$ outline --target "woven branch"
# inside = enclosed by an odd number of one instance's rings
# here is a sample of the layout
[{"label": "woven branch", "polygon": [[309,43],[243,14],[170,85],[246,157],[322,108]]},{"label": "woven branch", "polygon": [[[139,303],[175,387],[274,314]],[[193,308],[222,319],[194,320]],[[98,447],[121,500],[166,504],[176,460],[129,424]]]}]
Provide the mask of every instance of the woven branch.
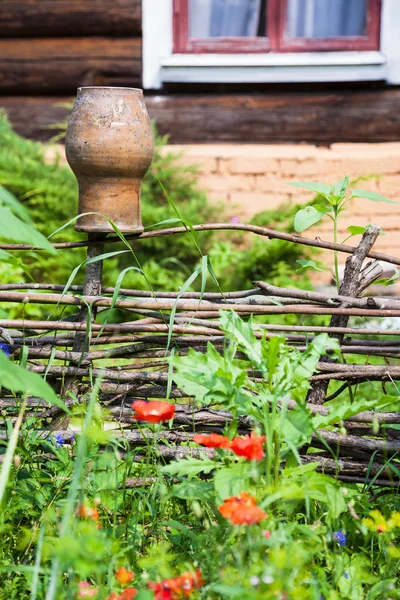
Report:
[{"label": "woven branch", "polygon": [[[0,335],[18,359],[23,345],[28,370],[47,375],[47,380],[59,394],[64,394],[67,405],[85,401],[85,395],[90,392],[93,378],[102,377],[99,399],[118,426],[114,434],[121,443],[136,448],[133,460],[143,460],[146,443],[132,415],[131,403],[136,399],[166,399],[168,384],[167,348],[169,343],[176,354],[185,355],[190,348],[204,353],[208,342],[221,354],[228,343],[218,321],[221,310],[234,310],[243,317],[254,315],[254,333],[259,338],[286,334],[287,343],[302,353],[317,333],[327,333],[338,338],[343,356],[348,354],[385,357],[387,365],[334,363],[330,358],[320,361],[317,371],[310,379],[313,386],[324,390],[323,399],[338,399],[345,388],[366,381],[400,381],[400,365],[392,360],[400,357],[400,331],[373,327],[348,327],[348,317],[400,317],[400,298],[358,297],[380,275],[381,267],[376,261],[361,267],[366,256],[400,265],[400,259],[373,252],[371,248],[376,237],[376,228],[370,228],[357,248],[309,239],[250,225],[236,224],[211,224],[193,227],[196,231],[228,230],[247,231],[262,236],[351,254],[340,294],[326,294],[281,288],[257,280],[255,289],[217,293],[181,292],[119,289],[116,303],[112,297],[116,288],[101,286],[101,261],[88,263],[84,286],[71,285],[65,295],[63,285],[48,283],[0,284],[0,301],[24,304],[24,319],[0,320]],[[345,428],[347,435],[333,431],[318,431],[300,452],[303,462],[318,460],[320,469],[348,482],[364,482],[368,473],[374,484],[388,487],[398,485],[385,459],[396,461],[400,448],[400,433],[390,425],[400,425],[400,413],[367,411],[335,424]],[[186,394],[173,385],[168,397],[176,402],[182,399],[184,404],[177,403],[173,430],[164,431],[157,440],[153,440],[154,432],[145,434],[156,443],[156,454],[163,462],[186,456],[216,455],[212,450],[190,446],[194,431],[223,431],[233,416],[214,407],[196,407]],[[38,417],[38,436],[46,437],[59,433],[69,442],[73,433],[62,428],[64,415],[58,407],[45,404],[38,398],[28,398],[26,417]],[[332,316],[330,326],[257,324],[257,317],[283,314]],[[133,313],[137,320],[118,324],[91,322],[88,329],[88,304],[92,315],[113,305]],[[60,320],[40,320],[28,318],[31,304],[51,307],[50,314],[55,314],[54,306],[75,306],[76,313]],[[104,244],[121,240],[91,235],[87,242],[54,244],[59,248],[88,247],[88,259],[103,254]],[[17,416],[19,401],[4,390],[0,402],[0,410],[5,417],[12,420]],[[134,240],[186,233],[186,229],[182,227],[145,233]],[[313,414],[328,415],[329,409],[310,395],[307,409]],[[239,433],[249,432],[254,424],[249,418],[239,418]],[[336,392],[325,398],[329,380],[345,381]],[[127,485],[133,487],[147,485],[152,482],[132,480]],[[27,245],[3,244],[0,248],[27,249]],[[248,372],[249,377],[261,382],[261,373]],[[293,410],[298,404],[290,399],[286,408]],[[6,439],[6,431],[0,428],[0,439]],[[373,336],[386,336],[386,340],[369,338]],[[242,360],[247,358],[239,352],[235,355]],[[306,454],[311,447],[315,450],[311,455]]]}]

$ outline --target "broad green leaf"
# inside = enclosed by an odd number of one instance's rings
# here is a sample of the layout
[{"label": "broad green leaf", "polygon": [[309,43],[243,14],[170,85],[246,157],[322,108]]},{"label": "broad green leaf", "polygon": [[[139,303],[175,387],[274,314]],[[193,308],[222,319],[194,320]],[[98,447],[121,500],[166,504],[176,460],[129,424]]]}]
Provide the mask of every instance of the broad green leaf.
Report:
[{"label": "broad green leaf", "polygon": [[[369,224],[364,227],[362,226],[350,226],[346,229],[352,234],[350,235],[359,235],[364,233],[370,226],[370,224]],[[381,228],[378,234],[383,236],[386,235],[384,231]]]},{"label": "broad green leaf", "polygon": [[301,188],[310,190],[322,195],[327,196],[332,193],[332,187],[327,184],[320,183],[316,182],[306,182],[301,181],[297,182],[291,182],[287,184],[289,185]]},{"label": "broad green leaf", "polygon": [[294,222],[294,226],[295,230],[299,233],[307,229],[321,220],[328,211],[319,211],[311,206],[305,208],[298,211],[295,216]]},{"label": "broad green leaf", "polygon": [[332,194],[337,197],[342,198],[345,196],[349,183],[349,177],[347,176],[342,179],[336,182],[332,187]]},{"label": "broad green leaf", "polygon": [[371,191],[360,189],[353,189],[352,194],[352,198],[363,198],[371,201],[378,202],[383,202],[393,204],[398,204],[398,202],[387,199],[386,197],[378,193]]},{"label": "broad green leaf", "polygon": [[0,387],[13,392],[21,392],[27,395],[39,396],[48,402],[61,408],[67,412],[65,405],[46,381],[39,375],[33,372],[27,370],[15,364],[0,351]]},{"label": "broad green leaf", "polygon": [[364,227],[360,226],[350,226],[346,229],[352,234],[350,235],[358,235],[362,234],[367,230],[368,226]]},{"label": "broad green leaf", "polygon": [[201,473],[208,474],[219,466],[217,462],[214,460],[205,457],[200,459],[192,458],[186,458],[174,461],[174,462],[161,468],[161,471],[170,475],[174,475],[182,477],[187,476],[191,478]]},{"label": "broad green leaf", "polygon": [[29,213],[25,209],[21,202],[8,190],[2,186],[0,186],[0,203],[6,206],[18,217],[22,220],[27,223],[32,223]]},{"label": "broad green leaf", "polygon": [[250,474],[247,463],[240,462],[242,463],[234,464],[230,467],[219,469],[214,476],[214,483],[215,491],[220,502],[222,502],[225,498],[238,495],[244,490],[248,488],[248,482]]},{"label": "broad green leaf", "polygon": [[317,266],[316,262],[312,260],[297,260],[295,261],[301,265],[301,268],[296,271],[299,271],[303,269],[310,268],[311,268],[318,271],[323,271],[325,270]]},{"label": "broad green leaf", "polygon": [[201,403],[207,405],[220,403],[228,410],[237,409],[244,406],[250,397],[241,389],[247,378],[246,370],[236,365],[229,353],[229,348],[225,356],[221,356],[209,342],[206,354],[189,349],[187,356],[175,356],[169,359],[173,361],[173,365],[176,371],[172,377],[177,386],[190,396],[194,396]]},{"label": "broad green leaf", "polygon": [[190,480],[186,480],[181,483],[173,486],[170,497],[175,497],[187,500],[198,500],[204,502],[211,502],[214,496],[214,486],[212,482],[206,481]]},{"label": "broad green leaf", "polygon": [[343,420],[348,419],[361,412],[373,410],[377,411],[384,410],[396,410],[393,405],[397,400],[396,397],[383,395],[379,399],[372,397],[360,397],[352,402],[339,399],[326,403],[325,406],[330,409],[328,415],[315,415],[312,419],[314,429],[325,428],[331,425],[336,424]]},{"label": "broad green leaf", "polygon": [[260,366],[262,358],[261,343],[256,337],[252,329],[252,321],[251,317],[247,323],[242,319],[234,311],[224,311],[220,310],[219,315],[222,328],[228,337],[236,342],[239,348],[244,351],[250,360],[255,365]]},{"label": "broad green leaf", "polygon": [[11,242],[29,244],[36,248],[43,249],[55,255],[56,251],[47,239],[30,225],[22,221],[11,212],[9,208],[4,207],[0,207],[0,237]]},{"label": "broad green leaf", "polygon": [[376,284],[380,284],[386,286],[388,286],[394,284],[400,277],[400,270],[396,269],[394,274],[389,278],[380,279],[374,282]]}]

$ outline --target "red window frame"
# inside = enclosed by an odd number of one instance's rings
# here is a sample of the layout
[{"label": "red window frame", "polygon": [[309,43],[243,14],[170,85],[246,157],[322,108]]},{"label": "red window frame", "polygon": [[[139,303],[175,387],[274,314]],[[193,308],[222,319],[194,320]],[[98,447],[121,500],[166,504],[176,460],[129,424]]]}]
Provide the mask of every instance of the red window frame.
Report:
[{"label": "red window frame", "polygon": [[249,53],[322,51],[337,50],[341,51],[356,50],[365,51],[379,49],[380,37],[381,0],[368,0],[366,35],[342,38],[317,39],[294,38],[289,39],[286,31],[288,0],[267,0],[267,9],[268,37],[227,37],[204,39],[189,38],[189,0],[173,0],[173,53]]}]

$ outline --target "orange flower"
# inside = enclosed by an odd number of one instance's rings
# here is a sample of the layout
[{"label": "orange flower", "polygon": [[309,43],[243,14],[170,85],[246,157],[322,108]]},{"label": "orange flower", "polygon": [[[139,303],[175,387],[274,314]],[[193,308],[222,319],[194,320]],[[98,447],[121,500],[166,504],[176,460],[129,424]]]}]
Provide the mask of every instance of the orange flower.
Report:
[{"label": "orange flower", "polygon": [[167,402],[155,401],[148,402],[140,400],[137,400],[131,405],[136,414],[133,416],[138,420],[146,421],[151,423],[155,423],[174,418],[175,406]]},{"label": "orange flower", "polygon": [[267,441],[265,436],[257,436],[253,431],[251,435],[247,435],[242,437],[237,437],[233,439],[230,445],[230,449],[237,455],[246,458],[250,460],[261,460],[265,455],[263,448],[263,444]]},{"label": "orange flower", "polygon": [[245,491],[244,491],[238,496],[232,497],[225,499],[223,504],[218,509],[221,515],[231,521],[232,525],[250,525],[261,521],[268,516],[262,509],[257,506],[256,499]]},{"label": "orange flower", "polygon": [[198,569],[194,572],[186,572],[177,578],[166,579],[159,583],[151,582],[148,583],[148,588],[154,591],[155,597],[154,595],[155,600],[178,600],[182,598],[188,598],[194,590],[200,588],[204,583],[201,571]]},{"label": "orange flower", "polygon": [[125,567],[121,567],[115,572],[115,576],[117,581],[120,585],[127,585],[133,580],[135,576],[134,572],[127,570]]},{"label": "orange flower", "polygon": [[76,512],[77,516],[81,517],[81,518],[89,520],[90,519],[96,522],[97,522],[99,518],[99,514],[97,510],[88,506],[84,504],[80,504],[77,509]]},{"label": "orange flower", "polygon": [[230,447],[230,441],[228,437],[220,435],[221,434],[212,433],[208,435],[198,434],[194,434],[193,441],[196,443],[204,446],[210,448],[222,448],[226,449]]},{"label": "orange flower", "polygon": [[88,582],[86,581],[82,581],[78,583],[79,592],[78,590],[76,597],[79,598],[96,598],[98,594],[99,589],[93,586]]},{"label": "orange flower", "polygon": [[118,594],[114,592],[110,593],[112,594],[105,600],[133,600],[136,596],[138,592],[135,588],[129,587],[124,590],[120,593]]},{"label": "orange flower", "polygon": [[118,596],[118,600],[133,600],[136,596],[138,592],[135,588],[129,587],[122,591]]}]

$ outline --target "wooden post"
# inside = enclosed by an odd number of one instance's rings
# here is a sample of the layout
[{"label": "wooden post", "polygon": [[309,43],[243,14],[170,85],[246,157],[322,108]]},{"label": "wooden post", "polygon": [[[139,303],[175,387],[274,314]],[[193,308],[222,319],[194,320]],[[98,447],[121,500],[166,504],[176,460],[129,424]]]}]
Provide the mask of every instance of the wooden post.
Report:
[{"label": "wooden post", "polygon": [[[365,287],[365,277],[362,271],[362,264],[373,246],[380,232],[380,228],[372,224],[364,233],[360,242],[357,248],[353,254],[347,258],[346,263],[343,280],[339,292],[339,296],[357,297]],[[329,380],[324,381],[318,381],[313,384],[307,396],[307,402],[315,404],[323,404],[325,400],[329,384]],[[330,327],[347,327],[349,318],[349,315],[333,315],[330,322]],[[367,278],[369,285],[380,276],[380,272],[378,268],[374,273]],[[343,342],[344,334],[328,334],[332,337],[336,337],[341,344]],[[334,362],[332,358],[327,357],[322,361],[327,362]],[[341,308],[345,308],[344,302]]]}]

